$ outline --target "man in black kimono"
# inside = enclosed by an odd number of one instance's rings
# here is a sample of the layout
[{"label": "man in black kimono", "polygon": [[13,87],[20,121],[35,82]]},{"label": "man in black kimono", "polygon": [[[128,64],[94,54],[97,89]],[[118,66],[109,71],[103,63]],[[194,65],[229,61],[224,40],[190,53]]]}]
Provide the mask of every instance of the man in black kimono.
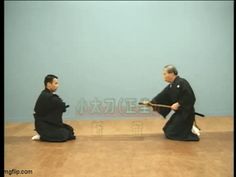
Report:
[{"label": "man in black kimono", "polygon": [[35,130],[37,131],[38,135],[36,135],[31,139],[36,140],[40,139],[41,141],[58,142],[63,142],[69,140],[75,139],[75,137],[73,129],[70,125],[63,123],[62,116],[63,112],[65,112],[67,107],[69,107],[69,106],[65,104],[59,96],[53,93],[57,90],[58,86],[59,88],[58,77],[54,75],[47,75],[44,80],[45,89],[42,91],[37,100],[34,108],[35,114],[34,112],[35,124]]},{"label": "man in black kimono", "polygon": [[194,104],[195,102],[195,96],[193,91],[189,83],[184,79],[178,76],[177,69],[172,65],[168,65],[164,67],[163,74],[164,80],[170,84],[165,87],[162,92],[160,92],[157,96],[152,99],[151,103],[156,104],[160,104],[171,105],[171,109],[162,107],[153,107],[153,109],[161,114],[165,118],[169,114],[171,110],[175,111],[174,113],[167,122],[163,128],[166,138],[175,140],[192,141],[199,141],[199,129],[194,126],[195,116]]}]

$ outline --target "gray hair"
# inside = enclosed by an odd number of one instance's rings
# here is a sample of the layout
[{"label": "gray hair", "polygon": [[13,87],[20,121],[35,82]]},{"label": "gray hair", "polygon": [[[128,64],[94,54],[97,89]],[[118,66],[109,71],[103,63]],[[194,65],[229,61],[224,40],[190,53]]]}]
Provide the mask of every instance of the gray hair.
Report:
[{"label": "gray hair", "polygon": [[169,65],[171,64],[167,65],[163,68],[166,69],[168,73],[175,73],[173,74],[178,75],[178,72],[175,66],[173,65]]}]

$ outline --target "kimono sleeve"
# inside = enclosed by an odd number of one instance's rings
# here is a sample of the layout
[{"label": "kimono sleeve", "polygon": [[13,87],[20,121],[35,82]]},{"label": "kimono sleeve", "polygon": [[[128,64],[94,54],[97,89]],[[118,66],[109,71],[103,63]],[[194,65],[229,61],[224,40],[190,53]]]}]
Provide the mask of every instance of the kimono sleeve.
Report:
[{"label": "kimono sleeve", "polygon": [[[156,104],[161,104],[170,105],[171,103],[171,101],[169,95],[169,85],[163,89],[160,93],[151,100],[151,103]],[[153,107],[153,111],[157,111],[159,113],[164,117],[168,116],[167,115],[171,110],[170,108],[158,107]]]},{"label": "kimono sleeve", "polygon": [[183,80],[181,84],[181,87],[183,88],[181,88],[178,100],[178,102],[181,106],[183,108],[193,107],[194,104],[196,99],[195,100],[195,96],[194,93],[189,83],[185,80]]},{"label": "kimono sleeve", "polygon": [[66,103],[62,101],[62,99],[58,96],[59,95],[53,94],[51,98],[51,101],[53,109],[57,109],[62,111],[63,112],[67,111],[66,110]]}]

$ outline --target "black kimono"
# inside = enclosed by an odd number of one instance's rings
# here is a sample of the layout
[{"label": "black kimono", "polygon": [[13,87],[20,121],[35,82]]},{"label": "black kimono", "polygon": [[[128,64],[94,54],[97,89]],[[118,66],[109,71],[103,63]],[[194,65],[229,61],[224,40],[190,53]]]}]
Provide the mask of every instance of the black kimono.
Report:
[{"label": "black kimono", "polygon": [[63,123],[62,118],[62,113],[66,111],[66,107],[68,107],[61,99],[58,95],[51,93],[48,89],[44,89],[41,93],[38,98],[35,105],[34,111],[35,111],[34,115],[35,121],[35,129],[38,133],[40,136],[40,140],[45,141],[57,142],[61,142],[73,139],[75,139],[73,128],[69,125]]},{"label": "black kimono", "polygon": [[[163,128],[165,135],[168,139],[178,140],[191,141],[199,141],[199,137],[196,135],[192,133],[192,127],[194,123],[195,119],[195,109],[194,111],[195,96],[193,91],[189,83],[184,79],[177,76],[175,80],[170,84],[160,93],[155,97],[154,97],[150,103],[171,105],[177,102],[181,105],[180,106],[170,118],[167,122],[165,126]],[[159,107],[153,109],[160,113],[163,117],[167,116],[171,110],[171,109],[167,108]]]}]

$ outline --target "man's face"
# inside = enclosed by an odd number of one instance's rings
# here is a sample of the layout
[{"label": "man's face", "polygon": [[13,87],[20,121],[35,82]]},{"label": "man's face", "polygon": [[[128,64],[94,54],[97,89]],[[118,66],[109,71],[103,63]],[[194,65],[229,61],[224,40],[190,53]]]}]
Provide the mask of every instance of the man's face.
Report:
[{"label": "man's face", "polygon": [[164,68],[163,73],[163,77],[165,81],[169,83],[173,81],[175,75],[173,74],[175,73],[168,73],[166,68],[165,70]]},{"label": "man's face", "polygon": [[49,82],[47,83],[47,87],[51,92],[55,92],[59,86],[58,78],[57,80],[55,77],[51,83]]}]

